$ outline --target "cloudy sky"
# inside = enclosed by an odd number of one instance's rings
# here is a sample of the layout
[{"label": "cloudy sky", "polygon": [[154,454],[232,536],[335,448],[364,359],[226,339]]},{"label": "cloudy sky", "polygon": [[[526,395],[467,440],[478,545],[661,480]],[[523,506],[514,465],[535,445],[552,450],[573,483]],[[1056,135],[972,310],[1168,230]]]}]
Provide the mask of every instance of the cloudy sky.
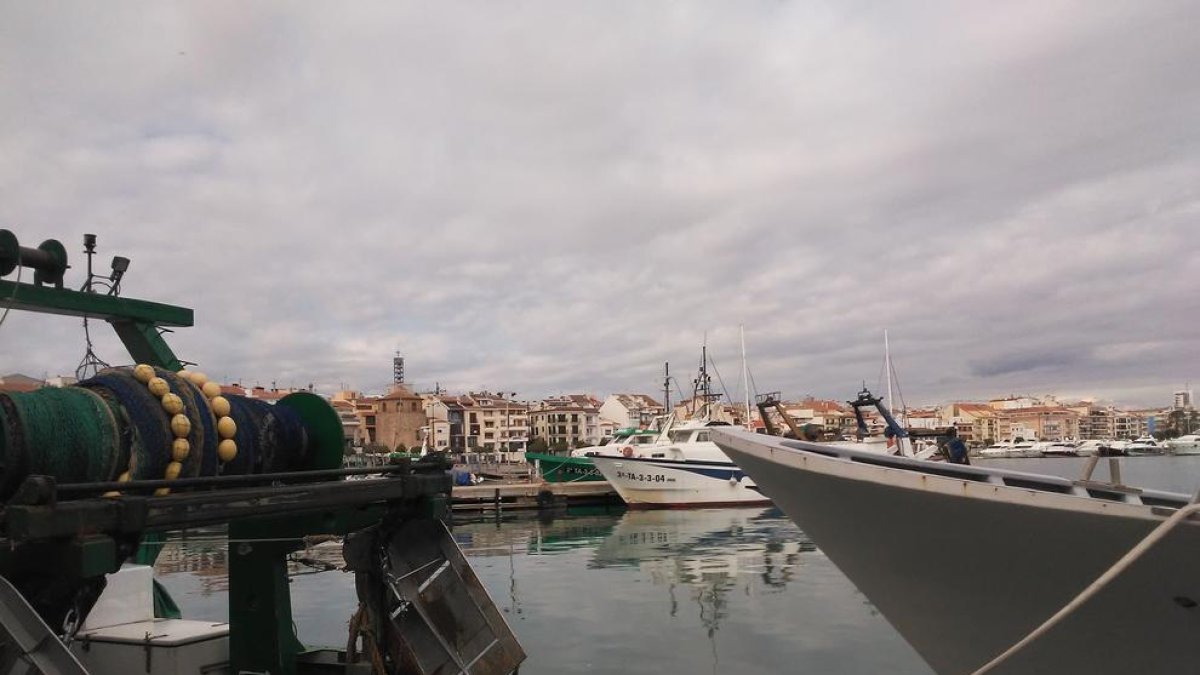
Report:
[{"label": "cloudy sky", "polygon": [[[0,0],[0,223],[28,245],[59,237],[73,254],[72,285],[82,283],[82,234],[97,233],[103,265],[115,253],[133,258],[124,294],[196,308],[196,325],[169,337],[178,354],[223,381],[382,391],[389,384],[394,350],[406,356],[408,380],[420,387],[506,390],[528,399],[558,392],[655,391],[664,360],[681,376],[694,368],[705,335],[730,392],[740,388],[739,325],[743,325],[756,389],[843,398],[880,380],[885,328],[905,398],[913,404],[1027,391],[1159,406],[1200,373],[1200,9],[1195,2],[728,2],[32,3]],[[14,312],[0,327],[0,373],[71,374],[84,351],[79,321]],[[94,330],[100,356],[116,364],[128,359],[106,325]]]}]

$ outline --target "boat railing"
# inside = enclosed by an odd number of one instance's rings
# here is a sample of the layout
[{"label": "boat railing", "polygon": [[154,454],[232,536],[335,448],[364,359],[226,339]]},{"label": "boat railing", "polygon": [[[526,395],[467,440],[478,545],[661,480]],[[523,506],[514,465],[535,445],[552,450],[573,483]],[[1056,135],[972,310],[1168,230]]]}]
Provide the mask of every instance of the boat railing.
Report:
[{"label": "boat railing", "polygon": [[[756,435],[755,442],[768,442],[787,448],[854,463],[961,480],[1116,502],[1179,510],[1189,503],[1188,497],[1177,493],[1131,487],[1120,484],[1120,473],[1118,465],[1114,481],[1107,483],[1089,480],[1072,480],[1065,478],[996,468],[931,462],[908,457],[889,455],[840,446],[785,439],[774,439],[764,441],[761,435]],[[726,434],[736,434],[734,430],[721,430]]]}]

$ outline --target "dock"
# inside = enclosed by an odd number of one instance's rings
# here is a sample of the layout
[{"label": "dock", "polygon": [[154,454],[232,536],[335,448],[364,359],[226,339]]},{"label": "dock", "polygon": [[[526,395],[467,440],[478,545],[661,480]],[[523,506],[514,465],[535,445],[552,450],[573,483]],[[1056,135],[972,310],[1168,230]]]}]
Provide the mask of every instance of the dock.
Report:
[{"label": "dock", "polygon": [[607,481],[580,481],[571,483],[534,482],[492,483],[469,486],[454,486],[452,492],[452,508],[454,512],[502,513],[507,510],[536,510],[560,508],[571,506],[618,505],[623,501]]}]

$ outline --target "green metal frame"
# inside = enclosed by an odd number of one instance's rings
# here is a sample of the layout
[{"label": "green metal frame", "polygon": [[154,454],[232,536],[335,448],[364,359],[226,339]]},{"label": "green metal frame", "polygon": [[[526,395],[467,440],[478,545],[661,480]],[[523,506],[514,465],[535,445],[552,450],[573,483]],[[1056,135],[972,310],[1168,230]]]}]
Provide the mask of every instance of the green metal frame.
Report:
[{"label": "green metal frame", "polygon": [[[383,518],[442,518],[446,515],[450,482],[444,474],[432,482],[409,477],[392,483],[396,497],[386,502],[342,504],[319,514],[230,519],[229,534],[236,541],[271,539],[275,541],[236,544],[231,551],[229,568],[230,672],[267,672],[289,675],[296,673],[298,655],[306,651],[293,630],[286,556],[300,547],[297,543],[277,540],[314,534],[345,534],[379,522]],[[73,510],[40,505],[35,494],[24,508],[18,494],[3,517],[10,531],[24,531],[27,541],[0,547],[0,568],[8,574],[35,567],[39,561],[55,560],[54,569],[68,576],[83,578],[117,571],[124,555],[120,541],[127,541],[132,531],[141,539],[138,561],[151,565],[161,547],[161,533],[145,531],[145,498],[135,497],[112,499]],[[193,326],[193,310],[184,307],[61,288],[61,273],[65,268],[65,250],[54,240],[42,244],[60,258],[56,287],[42,286],[37,274],[33,284],[0,280],[0,306],[35,312],[100,319],[110,322],[134,361],[178,371],[183,365],[164,340],[160,328]],[[317,418],[318,436],[336,438],[337,458],[322,441],[317,464],[328,469],[335,461],[340,467],[340,421]],[[97,532],[95,525],[103,516],[112,517],[114,508],[121,525],[111,532]],[[12,266],[17,245],[11,234],[1,230],[11,241],[0,242],[7,265]],[[314,405],[303,397],[288,397],[287,404],[304,412]],[[62,530],[74,531],[75,536],[63,539]]]}]

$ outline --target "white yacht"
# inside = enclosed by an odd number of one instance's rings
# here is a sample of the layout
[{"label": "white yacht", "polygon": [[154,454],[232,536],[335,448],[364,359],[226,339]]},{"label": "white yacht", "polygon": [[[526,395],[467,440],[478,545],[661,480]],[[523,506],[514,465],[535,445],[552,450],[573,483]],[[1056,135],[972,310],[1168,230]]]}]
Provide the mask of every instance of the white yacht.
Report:
[{"label": "white yacht", "polygon": [[1091,673],[1101,674],[1194,672],[1200,660],[1200,640],[1196,640],[1196,612],[1200,611],[1200,508],[1183,495],[989,468],[932,463],[800,441],[766,437],[728,428],[713,431],[714,440],[853,582],[939,674]]},{"label": "white yacht", "polygon": [[1193,455],[1200,454],[1200,434],[1187,434],[1164,442],[1168,452],[1175,455]]},{"label": "white yacht", "polygon": [[1043,452],[1037,447],[1037,442],[1032,440],[1026,440],[1022,438],[1010,439],[1012,440],[1001,441],[979,451],[978,456],[982,458],[1034,458],[1043,456]]},{"label": "white yacht", "polygon": [[1157,440],[1150,436],[1143,436],[1129,442],[1125,447],[1126,454],[1133,456],[1158,455],[1163,454],[1165,449]]}]

